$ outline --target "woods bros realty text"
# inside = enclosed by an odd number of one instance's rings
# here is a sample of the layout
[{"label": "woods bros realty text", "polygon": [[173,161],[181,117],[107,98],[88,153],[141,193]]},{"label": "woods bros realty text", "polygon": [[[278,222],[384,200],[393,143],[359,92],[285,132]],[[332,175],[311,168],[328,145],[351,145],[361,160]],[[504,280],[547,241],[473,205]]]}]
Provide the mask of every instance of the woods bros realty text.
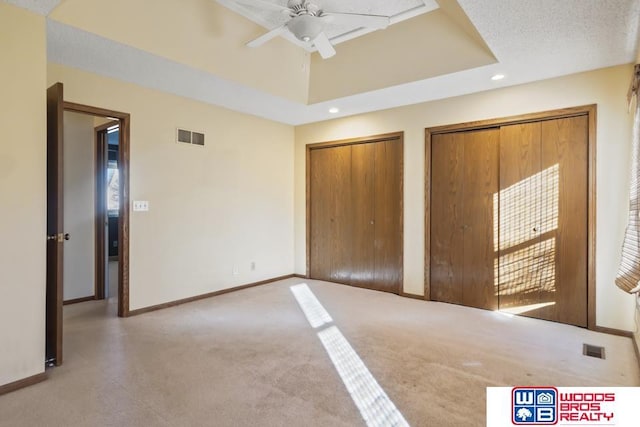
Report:
[{"label": "woods bros realty text", "polygon": [[548,387],[530,386],[526,387],[487,387],[487,426],[496,427],[526,425],[597,426],[639,427],[640,423],[637,406],[640,401],[640,387]]}]

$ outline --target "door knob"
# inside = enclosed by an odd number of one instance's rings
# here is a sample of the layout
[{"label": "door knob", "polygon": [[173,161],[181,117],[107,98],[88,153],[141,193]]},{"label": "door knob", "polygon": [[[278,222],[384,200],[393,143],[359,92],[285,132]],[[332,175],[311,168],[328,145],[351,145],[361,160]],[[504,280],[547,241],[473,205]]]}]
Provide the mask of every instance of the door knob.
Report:
[{"label": "door knob", "polygon": [[70,234],[68,233],[57,233],[59,234],[55,234],[47,235],[47,241],[56,241],[59,243],[70,240]]}]

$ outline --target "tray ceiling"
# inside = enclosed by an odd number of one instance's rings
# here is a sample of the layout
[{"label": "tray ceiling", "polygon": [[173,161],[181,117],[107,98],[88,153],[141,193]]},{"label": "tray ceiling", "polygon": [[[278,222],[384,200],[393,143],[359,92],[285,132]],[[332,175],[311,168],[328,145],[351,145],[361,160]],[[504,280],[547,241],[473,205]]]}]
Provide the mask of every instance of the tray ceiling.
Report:
[{"label": "tray ceiling", "polygon": [[[437,0],[438,9],[404,21],[408,32],[419,19],[440,15],[458,28],[457,36],[470,46],[475,45],[477,56],[485,58],[474,64],[467,63],[456,70],[449,56],[456,53],[448,36],[438,36],[432,42],[437,49],[425,54],[425,39],[417,34],[401,46],[386,39],[403,28],[403,23],[395,23],[389,29],[359,36],[336,46],[337,56],[322,62],[324,67],[331,66],[335,85],[326,82],[331,91],[313,82],[315,73],[322,73],[315,56],[288,41],[275,39],[258,49],[246,48],[245,43],[283,21],[277,12],[256,25],[258,18],[232,12],[212,0],[162,0],[150,7],[147,0],[62,0],[1,0],[47,16],[48,57],[49,61],[281,122],[295,125],[510,86],[600,68],[634,62],[638,51],[640,0],[534,0]],[[400,53],[389,49],[402,49],[404,54],[434,62],[451,62],[430,75],[406,73],[404,81],[385,81],[382,68],[369,68],[371,83],[345,95],[334,89],[340,85],[354,87],[344,78],[375,56],[402,59]],[[325,7],[334,6],[341,11],[396,14],[416,6],[420,1],[325,0]],[[102,23],[114,3],[128,10],[130,16],[113,14],[117,26]],[[321,88],[313,103],[307,102],[310,86]],[[177,29],[168,28],[168,22],[179,19],[188,26]],[[498,72],[507,76],[496,83],[489,77]],[[415,62],[398,63],[397,67],[416,68]],[[341,112],[332,116],[327,109],[337,106]],[[350,29],[335,28],[334,38]]]},{"label": "tray ceiling", "polygon": [[[312,0],[309,2],[318,6],[323,10],[335,12],[378,15],[390,17],[391,26],[403,21],[437,9],[440,5],[434,0],[397,0],[393,1],[381,0]],[[266,31],[279,27],[286,23],[290,18],[279,11],[257,6],[251,6],[237,3],[232,0],[216,0],[221,4],[265,28]],[[327,23],[324,31],[334,45],[356,38],[375,31],[357,26],[340,25],[333,23]],[[287,40],[311,52],[316,50],[311,45],[303,43],[287,32],[282,35]],[[287,6],[287,0],[263,0],[281,6]]]}]

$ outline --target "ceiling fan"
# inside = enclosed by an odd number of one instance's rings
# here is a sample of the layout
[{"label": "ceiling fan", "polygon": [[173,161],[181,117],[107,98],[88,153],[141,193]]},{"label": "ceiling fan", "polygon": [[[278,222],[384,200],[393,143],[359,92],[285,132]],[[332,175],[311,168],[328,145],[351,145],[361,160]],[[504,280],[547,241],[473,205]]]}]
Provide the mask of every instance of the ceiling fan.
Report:
[{"label": "ceiling fan", "polygon": [[288,15],[290,19],[284,24],[247,43],[248,47],[257,47],[287,31],[291,32],[298,40],[314,45],[324,59],[334,56],[336,52],[324,30],[327,23],[338,23],[360,28],[385,29],[390,23],[390,18],[386,16],[366,14],[336,12],[325,10],[309,0],[288,0],[287,7],[264,0],[233,0],[235,3],[272,10],[276,10]]}]

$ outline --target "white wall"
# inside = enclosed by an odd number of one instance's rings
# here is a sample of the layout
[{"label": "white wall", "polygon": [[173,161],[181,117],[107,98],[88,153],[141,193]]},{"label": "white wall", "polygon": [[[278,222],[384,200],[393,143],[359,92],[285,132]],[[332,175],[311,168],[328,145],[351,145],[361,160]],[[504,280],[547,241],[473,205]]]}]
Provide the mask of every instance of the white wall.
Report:
[{"label": "white wall", "polygon": [[[131,212],[130,227],[130,309],[137,309],[293,273],[293,171],[294,131],[293,127],[242,114],[55,64],[48,64],[48,81],[64,83],[65,100],[130,113],[131,121],[131,200],[149,200],[149,212]],[[206,147],[200,147],[175,143],[176,126],[206,133]],[[252,261],[256,266],[255,271],[250,268]],[[234,265],[239,272],[233,275]]]},{"label": "white wall", "polygon": [[46,182],[46,97],[46,47],[44,18],[0,1],[0,50],[2,57],[0,68],[0,100],[0,127],[2,131],[0,163],[0,235],[4,241],[0,248],[0,386],[44,371],[45,314]]},{"label": "white wall", "polygon": [[69,300],[91,296],[95,294],[95,161],[94,116],[65,112],[64,117],[64,232],[70,234],[71,240],[64,242],[64,299]]},{"label": "white wall", "polygon": [[305,144],[400,131],[405,131],[404,292],[423,296],[424,289],[424,128],[487,119],[597,103],[597,208],[596,277],[597,325],[626,330],[634,330],[633,299],[613,285],[620,256],[628,202],[630,141],[632,117],[626,111],[626,93],[631,73],[631,66],[618,66],[539,82],[383,111],[296,127],[295,194],[295,249],[296,273],[304,274],[306,270],[305,247]]}]

